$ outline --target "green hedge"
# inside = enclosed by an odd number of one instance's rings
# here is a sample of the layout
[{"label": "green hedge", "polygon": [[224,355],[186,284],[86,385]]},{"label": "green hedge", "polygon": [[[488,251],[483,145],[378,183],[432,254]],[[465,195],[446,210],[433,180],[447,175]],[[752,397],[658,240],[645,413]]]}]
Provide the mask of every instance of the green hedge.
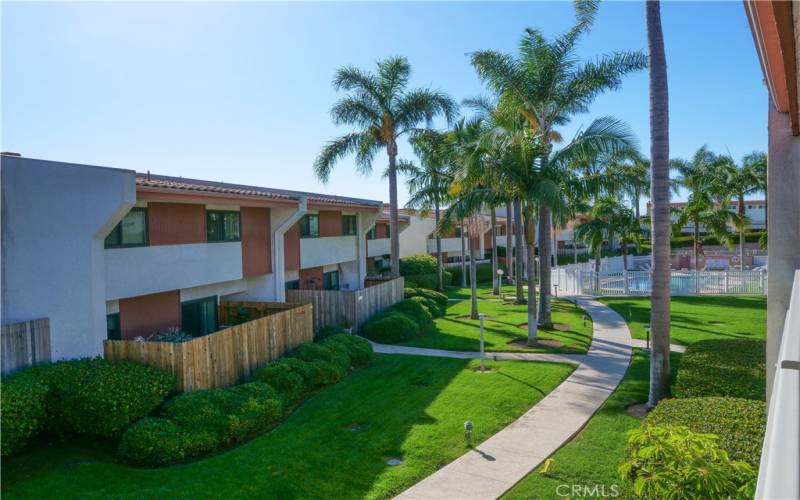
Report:
[{"label": "green hedge", "polygon": [[[436,290],[437,286],[437,276],[435,272],[434,273],[410,275],[405,276],[406,286],[411,286],[414,288],[421,288],[433,290]],[[447,270],[443,270],[443,286],[448,286],[453,283],[453,273]]]},{"label": "green hedge", "polygon": [[[492,284],[492,268],[491,263],[481,263],[476,265],[476,275],[478,284]],[[461,266],[457,267],[448,268],[452,271],[453,277],[453,281],[451,282],[460,287],[461,281]],[[469,263],[467,263],[466,270],[466,282],[467,286],[470,286],[470,272]]]},{"label": "green hedge", "polygon": [[765,341],[735,340],[706,340],[692,344],[683,355],[675,386],[675,395],[682,398],[713,396],[725,396],[761,400],[765,400],[766,373],[765,366]]},{"label": "green hedge", "polygon": [[400,258],[400,276],[407,276],[431,274],[435,276],[436,270],[436,257],[426,254],[417,254],[410,256]]},{"label": "green hedge", "polygon": [[[41,431],[48,431],[61,435],[80,434],[115,439],[133,422],[152,413],[174,389],[176,381],[172,375],[150,367],[129,362],[111,361],[99,358],[65,361],[33,367],[5,378],[2,384],[3,399],[2,426],[2,455],[12,453],[22,447],[30,437]],[[9,398],[23,400],[11,402]]]},{"label": "green hedge", "polygon": [[413,338],[420,334],[420,328],[417,322],[408,316],[397,311],[390,310],[375,315],[370,321],[366,323],[362,329],[363,336],[376,342],[383,343],[396,343]]},{"label": "green hedge", "polygon": [[348,334],[335,334],[318,343],[300,345],[289,357],[270,363],[255,373],[251,382],[228,388],[194,391],[177,396],[165,405],[160,417],[143,419],[128,428],[121,440],[118,453],[124,460],[143,465],[162,465],[180,462],[190,458],[207,454],[240,442],[277,424],[285,414],[304,396],[318,387],[338,382],[348,369],[367,365],[372,362],[373,354],[371,345],[365,340]]},{"label": "green hedge", "polygon": [[406,287],[404,290],[404,298],[422,297],[433,301],[437,306],[443,315],[448,305],[448,297],[444,294],[430,289]]},{"label": "green hedge", "polygon": [[[692,235],[682,235],[680,236],[673,236],[671,240],[671,248],[685,248],[693,246],[693,240]],[[758,243],[763,233],[764,232],[745,232],[745,243]],[[717,238],[713,236],[702,237],[703,245],[706,246],[719,246],[720,244]],[[739,237],[738,232],[731,232],[731,238],[734,243],[738,245]]]},{"label": "green hedge", "polygon": [[425,333],[431,330],[433,326],[433,316],[428,307],[416,299],[425,300],[419,297],[417,298],[405,299],[392,306],[389,310],[395,311],[404,314],[414,320],[418,324],[420,333]]},{"label": "green hedge", "polygon": [[645,420],[645,425],[673,425],[684,426],[695,432],[717,434],[720,447],[729,453],[732,459],[743,461],[757,468],[758,467],[766,422],[766,406],[765,402],[749,399],[722,397],[704,397],[700,398],[670,399],[661,401]]}]

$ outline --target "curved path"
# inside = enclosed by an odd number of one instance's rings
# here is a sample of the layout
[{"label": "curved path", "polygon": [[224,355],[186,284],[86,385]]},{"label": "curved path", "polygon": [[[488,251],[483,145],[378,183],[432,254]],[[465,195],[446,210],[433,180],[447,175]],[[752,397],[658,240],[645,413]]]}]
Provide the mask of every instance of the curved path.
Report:
[{"label": "curved path", "polygon": [[[399,495],[398,499],[441,500],[472,499],[481,500],[498,498],[581,430],[619,384],[628,367],[632,350],[632,339],[624,319],[611,309],[592,298],[578,296],[577,302],[593,319],[593,341],[587,354],[581,356],[537,354],[491,353],[490,358],[496,355],[498,359],[518,359],[580,363],[574,372],[543,399],[514,422],[476,447]],[[378,352],[458,357],[476,357],[477,353],[439,351],[435,354],[428,349],[398,348],[394,346],[375,345]]]}]

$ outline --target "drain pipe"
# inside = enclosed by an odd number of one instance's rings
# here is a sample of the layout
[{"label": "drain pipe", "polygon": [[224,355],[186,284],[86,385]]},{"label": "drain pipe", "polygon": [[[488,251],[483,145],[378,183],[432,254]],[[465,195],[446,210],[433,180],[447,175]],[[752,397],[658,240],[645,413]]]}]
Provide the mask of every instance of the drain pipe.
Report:
[{"label": "drain pipe", "polygon": [[273,232],[272,238],[273,256],[273,267],[275,279],[275,297],[277,302],[285,302],[285,270],[284,235],[307,211],[307,197],[304,196],[299,198],[299,204],[297,210],[289,215]]}]

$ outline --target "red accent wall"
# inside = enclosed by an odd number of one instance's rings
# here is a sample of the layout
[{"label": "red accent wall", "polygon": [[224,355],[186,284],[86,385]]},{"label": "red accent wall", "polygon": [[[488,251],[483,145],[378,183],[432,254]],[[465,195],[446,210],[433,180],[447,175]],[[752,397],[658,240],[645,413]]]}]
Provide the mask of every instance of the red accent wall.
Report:
[{"label": "red accent wall", "polygon": [[299,224],[295,223],[291,228],[284,233],[284,258],[285,270],[297,270],[300,266],[300,239]]},{"label": "red accent wall", "polygon": [[341,212],[333,211],[319,211],[319,230],[321,238],[322,237],[342,236],[342,219]]},{"label": "red accent wall", "polygon": [[180,290],[170,291],[128,298],[119,300],[120,326],[122,339],[131,339],[138,336],[148,337],[171,327],[181,327]]},{"label": "red accent wall", "polygon": [[301,269],[299,272],[299,288],[305,290],[322,290],[324,285],[323,278],[323,266],[313,268]]},{"label": "red accent wall", "polygon": [[492,230],[488,231],[484,234],[484,249],[488,250],[492,248]]},{"label": "red accent wall", "polygon": [[241,207],[240,211],[242,234],[242,261],[243,277],[249,277],[272,273],[270,229],[270,208]]},{"label": "red accent wall", "polygon": [[150,202],[148,206],[148,236],[150,245],[161,245],[203,243],[207,241],[206,222],[206,213],[204,205],[176,203],[166,203]]}]

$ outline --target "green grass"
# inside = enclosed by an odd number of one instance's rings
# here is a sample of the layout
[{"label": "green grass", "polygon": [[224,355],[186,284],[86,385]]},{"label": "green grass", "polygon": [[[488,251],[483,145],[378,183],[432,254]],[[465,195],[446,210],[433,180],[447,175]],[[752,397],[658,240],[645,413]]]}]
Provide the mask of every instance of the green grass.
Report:
[{"label": "green grass", "polygon": [[[340,383],[319,393],[303,404],[278,428],[228,452],[189,464],[159,469],[136,469],[116,462],[111,454],[114,447],[74,442],[41,446],[16,457],[2,460],[2,493],[4,498],[160,498],[346,498],[390,498],[464,453],[463,421],[470,419],[475,423],[474,437],[478,443],[506,426],[557,386],[574,369],[569,365],[523,362],[490,362],[493,372],[481,374],[473,370],[477,362],[457,359],[380,355],[373,366],[358,371]],[[404,459],[400,466],[390,467],[384,462],[392,456]],[[363,426],[361,431],[350,430],[352,424]]]},{"label": "green grass", "polygon": [[[675,344],[688,345],[702,340],[719,339],[741,339],[766,340],[766,296],[673,296],[671,303],[671,342]],[[599,300],[619,313],[627,321],[634,339],[646,339],[645,329],[650,323],[650,297],[606,297]]]},{"label": "green grass", "polygon": [[[643,350],[635,349],[632,361],[621,384],[587,425],[576,437],[552,456],[553,462],[547,474],[540,473],[541,468],[532,472],[506,494],[505,499],[549,499],[562,497],[571,485],[590,488],[603,486],[607,497],[632,498],[633,494],[625,483],[620,480],[617,471],[618,462],[625,456],[628,431],[640,427],[641,419],[629,415],[625,409],[628,405],[645,401],[648,395],[649,375],[649,357]],[[673,353],[671,359],[673,376],[676,372],[680,359],[680,354]],[[613,494],[613,487],[617,488],[618,495]]]},{"label": "green grass", "polygon": [[[555,326],[566,325],[567,329],[563,331],[555,328],[539,329],[538,334],[540,340],[556,340],[564,344],[560,347],[532,348],[519,344],[510,344],[509,342],[527,339],[527,330],[519,326],[527,323],[527,306],[501,300],[494,296],[490,286],[479,287],[479,311],[487,315],[484,321],[484,338],[486,351],[501,352],[531,352],[586,353],[592,340],[592,322],[583,310],[572,303],[564,300],[554,299],[552,303],[552,319]],[[428,348],[468,351],[479,351],[479,320],[471,320],[469,316],[471,308],[469,289],[460,289],[450,288],[447,294],[452,298],[465,299],[458,302],[450,302],[445,317],[435,319],[435,329],[424,335],[402,343],[403,345]],[[503,286],[503,292],[508,296],[513,296],[514,288],[510,286]],[[584,326],[584,316],[588,317]]]}]

